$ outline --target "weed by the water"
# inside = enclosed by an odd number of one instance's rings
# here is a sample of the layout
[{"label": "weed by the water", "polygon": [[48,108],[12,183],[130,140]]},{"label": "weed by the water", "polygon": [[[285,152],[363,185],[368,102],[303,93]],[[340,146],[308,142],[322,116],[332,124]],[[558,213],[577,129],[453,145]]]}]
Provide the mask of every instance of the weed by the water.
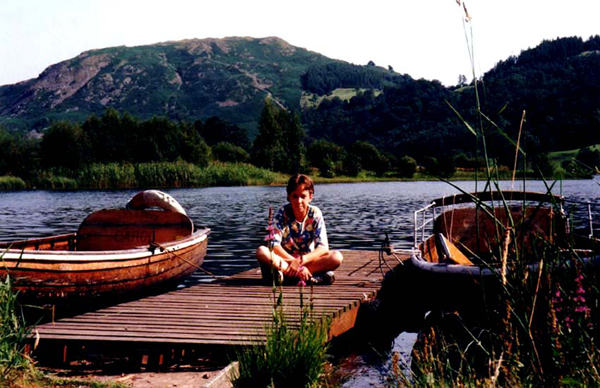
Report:
[{"label": "weed by the water", "polygon": [[573,251],[555,249],[548,247],[538,259],[535,266],[514,263],[513,268],[496,293],[489,293],[485,309],[476,313],[465,311],[433,311],[413,351],[411,379],[396,379],[398,385],[406,385],[408,380],[417,385],[442,385],[558,386],[567,385],[598,386],[600,382],[600,307],[599,277],[597,265],[579,259]]},{"label": "weed by the water", "polygon": [[8,176],[0,176],[0,190],[23,190],[26,188],[26,184],[22,179],[18,177]]},{"label": "weed by the water", "polygon": [[0,331],[1,335],[0,340],[0,386],[10,386],[15,380],[23,375],[28,375],[33,373],[33,364],[28,356],[25,355],[25,349],[27,337],[30,333],[31,329],[25,325],[23,316],[19,312],[16,296],[11,287],[11,278],[8,275],[0,284]]},{"label": "weed by the water", "polygon": [[274,302],[272,322],[265,328],[266,340],[247,345],[237,352],[239,370],[232,380],[234,387],[304,387],[317,386],[324,377],[326,359],[328,328],[327,322],[315,319],[311,302],[308,306],[301,306],[299,323],[297,317],[286,317],[283,310],[283,299],[281,290],[278,295],[273,293]]}]

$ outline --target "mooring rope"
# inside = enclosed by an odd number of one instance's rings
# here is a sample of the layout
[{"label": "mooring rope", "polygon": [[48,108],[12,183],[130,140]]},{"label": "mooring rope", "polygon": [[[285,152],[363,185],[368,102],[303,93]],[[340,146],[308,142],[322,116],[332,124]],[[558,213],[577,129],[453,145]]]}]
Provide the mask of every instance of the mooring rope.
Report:
[{"label": "mooring rope", "polygon": [[210,276],[217,280],[226,278],[223,276],[218,276],[214,274],[209,271],[204,269],[196,264],[184,258],[178,254],[174,252],[168,251],[166,247],[160,244],[155,242],[151,242],[150,245],[151,250],[155,249],[156,247],[160,248],[163,252],[165,252],[170,255],[173,255],[178,258],[184,261],[190,265]]}]

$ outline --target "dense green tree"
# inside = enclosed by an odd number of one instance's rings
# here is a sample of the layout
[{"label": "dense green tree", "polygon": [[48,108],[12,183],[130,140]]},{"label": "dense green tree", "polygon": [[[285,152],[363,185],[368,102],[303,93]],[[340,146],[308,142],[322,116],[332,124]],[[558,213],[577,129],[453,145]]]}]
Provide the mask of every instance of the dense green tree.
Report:
[{"label": "dense green tree", "polygon": [[422,164],[425,170],[425,173],[429,175],[444,178],[449,178],[453,175],[456,170],[454,163],[453,158],[449,156],[441,156],[437,158],[429,156],[422,159]]},{"label": "dense green tree", "polygon": [[222,162],[242,163],[246,163],[250,161],[250,156],[247,151],[240,147],[230,143],[225,142],[221,142],[212,146],[212,153],[214,158]]},{"label": "dense green tree", "polygon": [[76,169],[83,163],[84,147],[84,134],[81,128],[78,124],[67,122],[57,122],[50,127],[45,133],[41,142],[41,151],[43,167],[62,167],[70,169]]},{"label": "dense green tree", "polygon": [[212,151],[211,149],[197,131],[192,124],[186,123],[180,123],[178,127],[178,135],[180,138],[179,144],[180,144],[179,154],[180,158],[186,161],[197,165],[201,167],[205,167],[209,165],[211,159]]},{"label": "dense green tree", "polygon": [[205,140],[208,145],[212,146],[221,142],[226,142],[242,148],[248,150],[250,146],[250,142],[248,136],[248,131],[244,128],[227,123],[218,117],[214,116],[207,119],[203,124],[199,119],[194,123],[196,129]]},{"label": "dense green tree", "polygon": [[39,155],[40,141],[34,138],[25,137],[23,134],[10,132],[0,126],[0,175],[11,175],[23,178],[27,178],[40,168],[40,157]]},{"label": "dense green tree", "polygon": [[367,170],[375,172],[379,175],[382,175],[390,169],[389,161],[385,156],[381,154],[375,146],[365,141],[358,141],[349,146],[348,152],[356,157],[361,168]]},{"label": "dense green tree", "polygon": [[382,89],[387,86],[400,85],[411,79],[409,76],[397,74],[391,68],[385,69],[371,65],[363,66],[340,62],[310,67],[301,77],[302,86],[304,90],[320,95],[325,95],[338,88],[369,88]]},{"label": "dense green tree", "polygon": [[100,119],[100,134],[94,139],[99,142],[93,145],[93,149],[97,151],[96,155],[100,162],[107,162],[122,161],[128,153],[127,140],[127,133],[122,130],[122,126],[121,115],[115,109],[109,108],[104,113]]},{"label": "dense green tree", "polygon": [[283,146],[283,131],[277,119],[277,109],[271,101],[267,99],[261,112],[259,123],[259,133],[254,141],[251,156],[253,165],[272,170],[276,170],[281,171],[280,166],[286,155]]},{"label": "dense green tree", "polygon": [[304,166],[305,160],[305,152],[303,143],[305,135],[299,119],[296,115],[283,109],[277,108],[271,100],[266,100],[261,115],[259,122],[259,133],[253,144],[251,157],[254,164],[267,169],[289,173],[296,173]]},{"label": "dense green tree", "polygon": [[305,133],[300,121],[299,115],[285,110],[279,110],[278,115],[277,115],[283,131],[283,147],[287,156],[283,162],[283,171],[292,174],[300,172],[306,166],[306,150],[304,145]]},{"label": "dense green tree", "polygon": [[316,140],[311,143],[307,151],[308,162],[310,166],[318,168],[322,177],[334,177],[342,171],[343,163],[347,156],[347,154],[343,147],[341,147],[334,143],[326,140]]},{"label": "dense green tree", "polygon": [[17,148],[17,138],[6,130],[0,126],[0,176],[5,175],[15,175],[14,167],[11,162],[16,155],[18,155]]},{"label": "dense green tree", "polygon": [[398,172],[399,176],[405,178],[412,178],[417,170],[417,164],[416,160],[409,156],[405,155],[397,159],[397,165],[396,165]]}]

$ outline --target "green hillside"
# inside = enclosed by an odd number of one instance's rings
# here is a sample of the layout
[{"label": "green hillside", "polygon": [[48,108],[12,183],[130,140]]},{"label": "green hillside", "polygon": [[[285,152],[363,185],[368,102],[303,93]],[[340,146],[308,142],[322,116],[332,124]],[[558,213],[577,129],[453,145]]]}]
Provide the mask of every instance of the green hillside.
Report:
[{"label": "green hillside", "polygon": [[108,107],[127,112],[143,119],[158,115],[178,120],[204,119],[216,115],[229,122],[245,127],[253,133],[265,97],[269,96],[284,106],[298,110],[301,93],[301,76],[308,68],[334,62],[319,54],[293,46],[278,38],[271,37],[262,39],[237,38],[189,40],[134,47],[115,47],[85,52],[74,58],[48,67],[38,78],[17,84],[0,86],[0,119],[8,128],[44,129],[53,121],[64,119],[82,121],[91,114],[100,114]]}]

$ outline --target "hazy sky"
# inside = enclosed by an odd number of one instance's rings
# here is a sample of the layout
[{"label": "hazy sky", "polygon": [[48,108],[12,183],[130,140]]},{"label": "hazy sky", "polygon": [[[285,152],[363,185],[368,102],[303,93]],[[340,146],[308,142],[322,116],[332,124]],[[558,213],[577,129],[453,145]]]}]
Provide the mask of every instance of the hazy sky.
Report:
[{"label": "hazy sky", "polygon": [[[381,66],[391,65],[398,73],[407,73],[414,78],[437,79],[446,85],[456,85],[459,74],[465,74],[470,81],[472,74],[463,24],[464,13],[455,0],[292,0],[159,0],[0,0],[0,85],[14,83],[38,76],[46,67],[92,49],[124,45],[131,46],[191,38],[238,36],[264,37],[278,36],[293,45],[356,64],[365,64],[370,60]],[[522,50],[535,46],[545,39],[569,36],[580,36],[585,39],[592,35],[600,34],[600,0],[466,0],[466,6],[472,19],[466,28],[470,37],[472,28],[476,74],[480,75],[510,55],[518,55]]]}]

